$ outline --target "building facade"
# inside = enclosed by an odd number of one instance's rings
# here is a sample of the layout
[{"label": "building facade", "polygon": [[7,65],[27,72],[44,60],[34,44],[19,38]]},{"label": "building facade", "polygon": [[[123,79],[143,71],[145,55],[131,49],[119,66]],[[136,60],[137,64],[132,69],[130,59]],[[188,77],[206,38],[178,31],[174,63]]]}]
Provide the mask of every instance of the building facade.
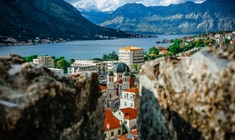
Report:
[{"label": "building facade", "polygon": [[62,69],[53,68],[49,68],[49,69],[57,74],[57,75],[64,74],[64,70]]},{"label": "building facade", "polygon": [[127,89],[122,91],[122,93],[120,97],[120,108],[129,108],[127,107],[138,109],[139,107],[139,88],[137,87],[129,89]]},{"label": "building facade", "polygon": [[122,125],[121,121],[114,116],[110,110],[106,109],[105,111],[104,126],[104,140],[115,140],[117,137],[122,135]]},{"label": "building facade", "polygon": [[36,64],[40,64],[46,66],[48,68],[54,68],[55,64],[54,63],[54,58],[53,60],[52,56],[38,56],[38,58],[37,59],[33,59],[33,63]]},{"label": "building facade", "polygon": [[[76,73],[76,71],[95,71],[99,74],[106,74],[108,70],[107,62],[101,62],[94,60],[75,60],[75,63],[74,61],[72,65],[71,63],[71,67],[67,70],[71,73],[69,74],[73,74]],[[74,73],[72,73],[73,71]]]},{"label": "building facade", "polygon": [[128,132],[131,132],[132,129],[136,127],[137,122],[138,110],[131,108],[124,108],[117,110],[114,114],[114,116],[120,120],[126,128]]},{"label": "building facade", "polygon": [[121,62],[125,63],[130,66],[130,65],[135,64],[139,64],[144,63],[144,52],[143,48],[140,48],[131,46],[127,46],[127,47],[120,48],[119,51],[118,55],[119,59],[119,62]]}]

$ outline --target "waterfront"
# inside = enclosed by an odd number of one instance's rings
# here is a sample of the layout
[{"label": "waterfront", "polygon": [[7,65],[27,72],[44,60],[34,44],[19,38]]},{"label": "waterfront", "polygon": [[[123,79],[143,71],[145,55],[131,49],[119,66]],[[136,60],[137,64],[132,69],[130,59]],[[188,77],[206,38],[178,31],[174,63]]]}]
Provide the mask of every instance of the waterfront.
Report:
[{"label": "waterfront", "polygon": [[144,51],[148,51],[149,48],[153,46],[160,46],[167,47],[171,44],[167,43],[160,44],[156,44],[157,41],[161,41],[164,39],[171,39],[183,37],[188,36],[193,36],[191,35],[179,34],[181,35],[158,35],[158,38],[140,38],[126,39],[104,40],[100,40],[78,41],[74,41],[61,43],[47,44],[32,45],[26,46],[8,46],[0,47],[0,56],[5,56],[11,53],[18,54],[22,56],[39,55],[49,55],[57,57],[63,56],[67,59],[73,58],[76,59],[84,59],[101,58],[103,54],[107,54],[112,52],[113,51],[118,52],[118,49],[125,46],[133,46],[140,47],[144,49]]}]

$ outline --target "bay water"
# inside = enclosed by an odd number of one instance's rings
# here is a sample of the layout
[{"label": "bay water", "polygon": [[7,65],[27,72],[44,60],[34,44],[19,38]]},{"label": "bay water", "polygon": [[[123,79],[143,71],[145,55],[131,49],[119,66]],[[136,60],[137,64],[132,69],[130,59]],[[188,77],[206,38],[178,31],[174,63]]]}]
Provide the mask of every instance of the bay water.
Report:
[{"label": "bay water", "polygon": [[102,58],[102,55],[110,53],[114,50],[117,54],[119,49],[119,48],[127,46],[133,46],[143,48],[145,52],[148,51],[149,48],[154,46],[158,46],[167,47],[171,45],[170,43],[160,43],[156,44],[157,41],[161,41],[164,39],[168,39],[168,40],[177,38],[181,38],[187,36],[194,36],[190,34],[181,34],[177,35],[156,35],[159,37],[155,38],[123,38],[112,40],[97,40],[77,41],[65,42],[61,43],[43,44],[34,45],[18,46],[6,46],[0,47],[0,57],[2,56],[6,56],[11,53],[20,55],[24,57],[26,56],[35,55],[48,55],[58,57],[63,56],[68,60],[72,58],[75,59],[83,59]]}]

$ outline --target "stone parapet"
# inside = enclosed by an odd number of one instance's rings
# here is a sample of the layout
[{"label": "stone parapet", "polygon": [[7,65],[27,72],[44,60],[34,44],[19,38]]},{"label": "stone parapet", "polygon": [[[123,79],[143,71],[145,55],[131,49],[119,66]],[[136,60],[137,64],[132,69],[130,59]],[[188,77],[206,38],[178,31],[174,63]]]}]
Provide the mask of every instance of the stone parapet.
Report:
[{"label": "stone parapet", "polygon": [[103,139],[103,129],[104,108],[99,87],[98,79],[98,75],[94,73],[79,73],[70,77],[58,75],[45,67],[34,65],[29,63],[25,63],[23,58],[17,55],[10,55],[5,57],[0,57],[0,135],[0,139],[11,139],[16,140],[20,139],[25,140],[29,139],[40,140],[65,139],[69,140],[82,139]]},{"label": "stone parapet", "polygon": [[141,97],[138,121],[138,129],[140,140],[151,139],[181,139],[201,139],[226,140],[235,138],[235,46],[225,46],[220,48],[214,47],[207,48],[200,51],[189,58],[182,60],[172,57],[161,58],[153,61],[147,62],[143,65],[140,74],[140,85]]}]

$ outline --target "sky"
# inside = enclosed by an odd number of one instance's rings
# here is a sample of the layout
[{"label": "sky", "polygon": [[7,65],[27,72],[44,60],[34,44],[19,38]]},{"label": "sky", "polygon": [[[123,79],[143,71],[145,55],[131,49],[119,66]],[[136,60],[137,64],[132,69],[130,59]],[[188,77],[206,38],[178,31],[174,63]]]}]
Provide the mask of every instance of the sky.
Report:
[{"label": "sky", "polygon": [[113,11],[115,10],[119,7],[128,3],[141,3],[145,5],[146,6],[166,6],[170,4],[176,4],[183,3],[187,1],[192,1],[196,3],[201,3],[205,1],[206,0],[65,0],[74,6],[79,9],[93,10],[104,11]]}]

